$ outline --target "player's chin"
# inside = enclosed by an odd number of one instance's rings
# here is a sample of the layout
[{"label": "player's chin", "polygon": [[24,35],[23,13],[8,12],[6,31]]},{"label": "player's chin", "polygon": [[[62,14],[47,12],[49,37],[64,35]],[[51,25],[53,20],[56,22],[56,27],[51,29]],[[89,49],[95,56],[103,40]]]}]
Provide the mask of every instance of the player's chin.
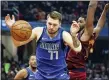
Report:
[{"label": "player's chin", "polygon": [[32,67],[36,68],[36,65],[32,65]]},{"label": "player's chin", "polygon": [[50,31],[49,30],[49,34],[54,34],[54,32]]},{"label": "player's chin", "polygon": [[50,31],[52,30],[48,31],[50,35],[51,34],[54,34],[58,31],[52,31],[54,30]]}]

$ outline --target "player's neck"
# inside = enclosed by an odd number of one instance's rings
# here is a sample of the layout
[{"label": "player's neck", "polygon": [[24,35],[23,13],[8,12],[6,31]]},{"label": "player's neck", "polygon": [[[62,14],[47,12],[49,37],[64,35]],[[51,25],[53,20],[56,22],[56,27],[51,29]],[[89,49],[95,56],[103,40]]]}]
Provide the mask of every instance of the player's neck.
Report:
[{"label": "player's neck", "polygon": [[58,30],[56,33],[52,34],[50,34],[47,30],[47,33],[50,38],[53,38],[58,34]]},{"label": "player's neck", "polygon": [[32,68],[30,65],[29,67],[34,73],[36,70],[36,68]]}]

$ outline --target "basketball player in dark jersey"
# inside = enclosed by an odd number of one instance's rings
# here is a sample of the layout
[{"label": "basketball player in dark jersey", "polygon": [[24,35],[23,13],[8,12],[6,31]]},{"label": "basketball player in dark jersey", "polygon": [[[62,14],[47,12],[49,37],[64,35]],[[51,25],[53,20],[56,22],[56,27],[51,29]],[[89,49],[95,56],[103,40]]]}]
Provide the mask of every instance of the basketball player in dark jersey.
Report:
[{"label": "basketball player in dark jersey", "polygon": [[96,27],[95,28],[93,27],[94,15],[96,9],[97,3],[96,1],[90,1],[87,14],[87,19],[86,21],[84,17],[80,17],[78,20],[78,24],[80,25],[80,29],[78,33],[78,37],[82,44],[82,48],[81,52],[77,53],[74,51],[70,49],[67,56],[66,61],[68,65],[68,67],[70,78],[72,80],[86,80],[86,66],[85,68],[86,59],[88,58],[89,54],[89,53],[93,53],[93,46],[95,41],[99,34],[99,33],[102,29],[105,23],[106,17],[106,13],[109,8],[109,4],[106,4],[102,13],[99,19]]},{"label": "basketball player in dark jersey", "polygon": [[29,61],[29,67],[23,69],[18,72],[15,77],[14,80],[35,80],[36,66],[36,56],[35,55],[31,55]]}]

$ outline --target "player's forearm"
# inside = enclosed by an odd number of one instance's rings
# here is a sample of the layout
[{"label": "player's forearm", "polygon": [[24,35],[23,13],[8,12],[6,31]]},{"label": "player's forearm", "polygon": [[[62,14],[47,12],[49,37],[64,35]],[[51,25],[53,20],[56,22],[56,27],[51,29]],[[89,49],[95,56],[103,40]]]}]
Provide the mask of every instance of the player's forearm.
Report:
[{"label": "player's forearm", "polygon": [[15,40],[12,36],[12,40],[15,46],[18,47],[26,44],[32,40],[31,37],[29,37],[31,38],[26,41],[19,41]]},{"label": "player's forearm", "polygon": [[16,47],[21,46],[21,42],[20,41],[16,41],[12,36],[12,40],[14,44]]},{"label": "player's forearm", "polygon": [[106,10],[104,9],[98,21],[97,25],[100,29],[101,30],[105,23],[106,19]]},{"label": "player's forearm", "polygon": [[73,44],[75,48],[76,48],[79,46],[80,42],[77,37],[75,33],[75,35],[73,34],[72,33]]},{"label": "player's forearm", "polygon": [[97,1],[92,1],[94,0],[90,1],[87,12],[86,25],[86,27],[85,27],[89,34],[92,34],[93,32],[93,26],[94,16],[97,5]]},{"label": "player's forearm", "polygon": [[77,37],[76,34],[72,34],[73,43],[74,49],[76,52],[80,52],[82,48],[81,43]]},{"label": "player's forearm", "polygon": [[109,9],[109,4],[108,2],[105,6],[103,11],[98,21],[97,25],[94,30],[94,31],[96,34],[96,38],[97,38],[100,32],[104,26],[106,19],[106,14]]},{"label": "player's forearm", "polygon": [[[95,11],[97,6],[97,3],[99,2],[91,0],[88,6],[87,15],[86,23],[87,22],[86,24],[90,26],[91,25],[92,27],[93,24]],[[87,25],[86,27],[88,27]]]},{"label": "player's forearm", "polygon": [[38,38],[34,35],[36,34],[33,34],[33,30],[32,33],[29,39],[25,41],[19,41],[15,40],[12,36],[12,40],[14,44],[16,47],[21,46],[28,43],[34,39]]}]

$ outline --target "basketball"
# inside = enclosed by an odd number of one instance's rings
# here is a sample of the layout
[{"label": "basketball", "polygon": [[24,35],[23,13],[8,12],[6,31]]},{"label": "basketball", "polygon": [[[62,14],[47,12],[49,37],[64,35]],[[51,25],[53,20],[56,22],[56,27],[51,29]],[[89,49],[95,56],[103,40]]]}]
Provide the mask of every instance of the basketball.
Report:
[{"label": "basketball", "polygon": [[15,22],[12,27],[10,31],[13,38],[18,41],[25,41],[29,39],[31,35],[32,31],[32,28],[30,24],[26,21],[22,20],[19,20]]}]

